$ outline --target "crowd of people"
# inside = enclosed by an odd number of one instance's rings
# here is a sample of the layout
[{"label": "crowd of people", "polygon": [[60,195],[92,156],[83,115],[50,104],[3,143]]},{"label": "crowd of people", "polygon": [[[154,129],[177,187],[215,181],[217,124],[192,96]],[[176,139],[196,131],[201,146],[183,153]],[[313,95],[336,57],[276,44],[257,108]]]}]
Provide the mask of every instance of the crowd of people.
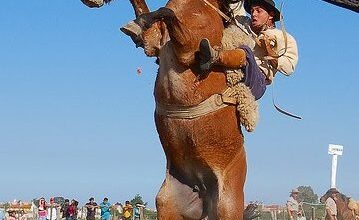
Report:
[{"label": "crowd of people", "polygon": [[[55,202],[55,198],[50,198],[48,203],[45,198],[41,198],[33,202],[33,207],[31,208],[33,213],[33,219],[44,220],[56,220],[60,219],[65,220],[75,220],[79,219],[94,220],[140,220],[144,219],[144,213],[145,205],[138,203],[132,205],[129,201],[125,201],[124,206],[120,203],[111,204],[108,198],[104,198],[102,202],[99,204],[96,203],[94,198],[92,196],[87,203],[82,207],[78,207],[79,202],[74,199],[70,201],[69,199],[63,199],[59,201]],[[16,211],[10,210],[5,217],[5,220],[15,220],[20,219]],[[1,220],[4,218],[0,218]]]}]

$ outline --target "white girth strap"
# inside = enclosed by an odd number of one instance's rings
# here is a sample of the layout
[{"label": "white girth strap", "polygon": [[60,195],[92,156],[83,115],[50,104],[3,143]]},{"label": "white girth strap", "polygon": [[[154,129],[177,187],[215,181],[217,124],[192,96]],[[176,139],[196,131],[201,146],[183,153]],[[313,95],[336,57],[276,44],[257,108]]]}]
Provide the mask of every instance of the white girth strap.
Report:
[{"label": "white girth strap", "polygon": [[236,99],[231,97],[232,93],[232,89],[228,88],[223,94],[215,94],[210,97],[199,104],[195,106],[187,106],[167,105],[163,105],[157,102],[156,103],[156,113],[170,118],[185,119],[192,119],[203,116],[228,106],[229,105],[236,105],[237,103]]}]

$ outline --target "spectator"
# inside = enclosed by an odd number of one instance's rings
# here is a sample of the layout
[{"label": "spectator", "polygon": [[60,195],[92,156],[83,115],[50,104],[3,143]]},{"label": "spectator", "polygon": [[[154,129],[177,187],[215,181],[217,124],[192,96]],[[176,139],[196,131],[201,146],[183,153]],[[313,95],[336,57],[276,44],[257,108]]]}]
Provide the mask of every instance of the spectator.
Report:
[{"label": "spectator", "polygon": [[103,202],[100,204],[101,212],[101,220],[110,220],[111,218],[111,214],[110,209],[111,205],[108,201],[108,198],[104,198]]},{"label": "spectator", "polygon": [[5,219],[7,220],[16,220],[16,212],[13,210],[9,211],[8,212],[8,218]]},{"label": "spectator", "polygon": [[123,208],[123,219],[126,220],[131,220],[133,216],[133,208],[129,201],[127,201],[126,200],[125,205]]},{"label": "spectator", "polygon": [[5,217],[4,211],[0,209],[0,220],[3,220]]},{"label": "spectator", "polygon": [[93,197],[90,198],[88,203],[86,203],[87,213],[86,220],[95,220],[95,216],[97,207],[98,206],[96,202],[95,202]]},{"label": "spectator", "polygon": [[72,200],[70,205],[67,210],[66,220],[75,220],[77,215],[77,203],[78,205],[77,201],[73,200]]},{"label": "spectator", "polygon": [[134,220],[141,220],[143,218],[143,214],[145,206],[140,203],[136,203],[136,204],[133,210]]},{"label": "spectator", "polygon": [[46,220],[47,215],[47,211],[46,202],[44,198],[40,198],[39,202],[38,213],[38,219],[41,220]]},{"label": "spectator", "polygon": [[290,196],[286,204],[288,213],[290,220],[294,220],[297,216],[299,212],[299,208],[298,195],[299,192],[297,188],[296,188],[291,191]]},{"label": "spectator", "polygon": [[64,203],[61,208],[60,212],[62,212],[62,219],[67,219],[68,215],[68,209],[70,205],[69,203],[69,199],[65,199]]},{"label": "spectator", "polygon": [[47,215],[46,219],[49,220],[56,220],[57,218],[57,206],[54,201],[54,198],[50,198],[50,204],[47,208]]},{"label": "spectator", "polygon": [[114,206],[113,219],[111,220],[122,220],[123,212],[123,208],[122,204],[117,202]]}]

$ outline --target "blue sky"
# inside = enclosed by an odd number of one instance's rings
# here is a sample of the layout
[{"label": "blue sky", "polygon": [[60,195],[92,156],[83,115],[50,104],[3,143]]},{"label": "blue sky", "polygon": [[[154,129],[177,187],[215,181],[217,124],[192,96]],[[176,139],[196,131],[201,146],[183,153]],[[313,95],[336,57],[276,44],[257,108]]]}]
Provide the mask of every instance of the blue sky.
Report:
[{"label": "blue sky", "polygon": [[[152,58],[146,58],[141,49],[136,49],[128,37],[119,32],[118,28],[134,17],[129,1],[117,1],[99,10],[89,10],[80,1],[38,0],[34,1],[3,1],[0,10],[0,164],[0,201],[16,199],[27,200],[42,196],[46,197],[62,195],[71,198],[77,198],[83,202],[92,195],[99,201],[105,196],[110,197],[110,202],[123,201],[139,193],[153,206],[155,196],[163,180],[165,171],[165,158],[154,127],[153,112],[154,108],[153,89],[157,66]],[[357,116],[359,102],[357,97],[359,90],[355,83],[359,80],[357,57],[359,28],[359,16],[353,12],[333,6],[321,1],[290,1],[285,2],[285,18],[287,30],[297,39],[300,57],[296,72],[290,77],[276,75],[275,92],[278,104],[285,109],[300,114],[304,119],[300,121],[286,117],[276,112],[271,103],[271,87],[260,101],[261,118],[255,133],[245,133],[248,167],[248,172],[245,190],[247,201],[258,200],[267,203],[284,203],[291,188],[301,185],[311,185],[317,194],[322,194],[330,187],[330,157],[327,153],[328,143],[344,144],[344,155],[339,158],[338,188],[347,195],[359,198],[357,169],[359,162],[358,134],[359,120]],[[164,5],[164,0],[148,2],[153,10]],[[143,74],[139,77],[135,70],[142,67]]]}]

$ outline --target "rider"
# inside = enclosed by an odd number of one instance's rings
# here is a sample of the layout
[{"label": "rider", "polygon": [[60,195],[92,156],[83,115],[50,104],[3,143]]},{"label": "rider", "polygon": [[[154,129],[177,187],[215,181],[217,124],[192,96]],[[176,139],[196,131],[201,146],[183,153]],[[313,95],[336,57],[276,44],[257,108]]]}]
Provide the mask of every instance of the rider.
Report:
[{"label": "rider", "polygon": [[208,39],[203,39],[200,44],[200,67],[203,72],[208,72],[214,65],[225,67],[228,69],[234,69],[245,68],[245,78],[244,82],[251,90],[257,100],[264,94],[266,85],[271,84],[276,73],[278,71],[288,76],[294,72],[298,59],[297,45],[295,39],[289,34],[281,30],[275,28],[275,22],[280,20],[280,13],[273,0],[245,0],[244,5],[245,11],[251,14],[250,30],[256,39],[256,44],[253,51],[245,46],[238,45],[238,48],[233,50],[222,50],[212,48]]}]

